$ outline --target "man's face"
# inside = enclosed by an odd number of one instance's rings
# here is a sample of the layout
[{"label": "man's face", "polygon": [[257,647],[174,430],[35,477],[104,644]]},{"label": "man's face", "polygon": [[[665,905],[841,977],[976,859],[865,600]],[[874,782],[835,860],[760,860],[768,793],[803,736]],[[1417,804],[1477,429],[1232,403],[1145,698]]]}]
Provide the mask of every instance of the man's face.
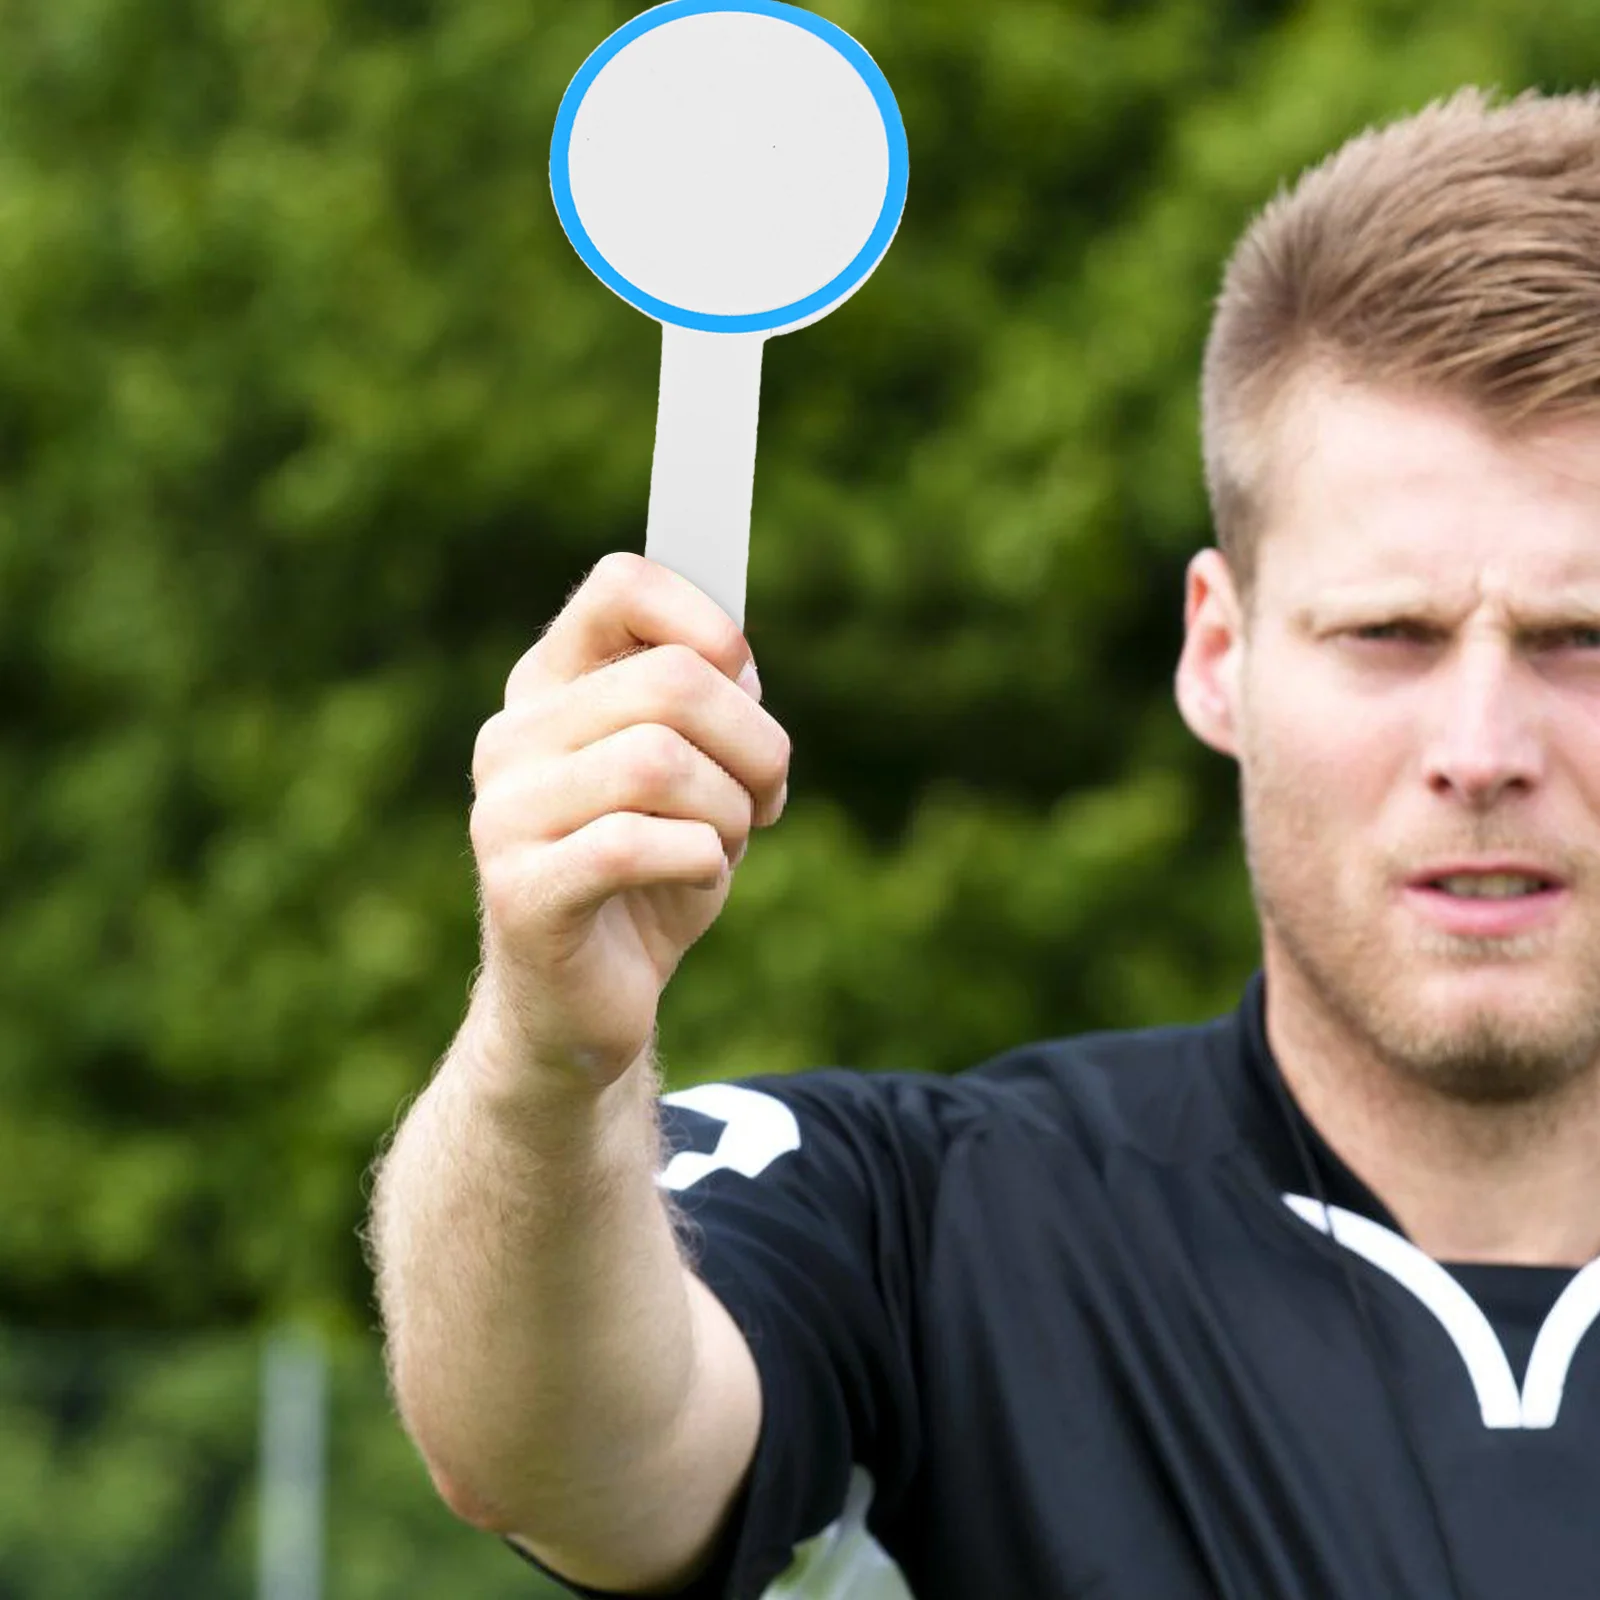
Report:
[{"label": "man's face", "polygon": [[[1246,633],[1226,564],[1214,549],[1191,562],[1178,699],[1195,734],[1239,761],[1245,850],[1262,927],[1267,985],[1331,1038],[1455,1099],[1480,1102],[1531,1100],[1600,1065],[1600,421],[1566,422],[1516,443],[1495,436],[1460,405],[1320,381],[1304,390],[1277,439],[1278,475],[1261,552],[1255,619]],[[1500,857],[1535,863],[1564,882],[1535,925],[1497,934],[1453,932],[1407,882],[1429,867]]]}]

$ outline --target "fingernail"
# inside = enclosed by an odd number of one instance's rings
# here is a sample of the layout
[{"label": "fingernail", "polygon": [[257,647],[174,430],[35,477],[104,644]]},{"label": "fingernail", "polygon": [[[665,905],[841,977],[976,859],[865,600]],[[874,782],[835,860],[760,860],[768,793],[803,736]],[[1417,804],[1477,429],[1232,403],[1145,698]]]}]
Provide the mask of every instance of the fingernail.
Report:
[{"label": "fingernail", "polygon": [[739,687],[743,689],[758,702],[762,699],[760,680],[753,659],[747,663],[738,676],[737,681]]}]

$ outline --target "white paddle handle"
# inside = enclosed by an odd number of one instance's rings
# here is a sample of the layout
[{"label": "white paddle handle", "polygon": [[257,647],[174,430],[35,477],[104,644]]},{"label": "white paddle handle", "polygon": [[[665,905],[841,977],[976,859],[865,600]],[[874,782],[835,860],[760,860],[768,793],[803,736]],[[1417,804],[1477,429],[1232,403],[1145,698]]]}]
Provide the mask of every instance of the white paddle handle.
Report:
[{"label": "white paddle handle", "polygon": [[742,630],[743,623],[762,355],[766,334],[714,334],[663,323],[662,365],[644,555],[689,579],[717,602]]}]

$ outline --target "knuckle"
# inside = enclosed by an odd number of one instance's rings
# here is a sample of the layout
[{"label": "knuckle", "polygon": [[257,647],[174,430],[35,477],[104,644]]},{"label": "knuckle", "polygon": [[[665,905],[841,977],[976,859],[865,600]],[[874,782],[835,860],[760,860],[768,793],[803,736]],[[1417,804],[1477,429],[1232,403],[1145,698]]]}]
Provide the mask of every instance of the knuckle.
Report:
[{"label": "knuckle", "polygon": [[629,754],[629,768],[632,779],[651,794],[657,794],[677,781],[685,772],[689,759],[685,741],[672,729],[657,723],[638,724],[632,732]]},{"label": "knuckle", "polygon": [[624,871],[632,865],[642,846],[644,819],[632,813],[612,812],[598,819],[593,826],[590,850],[592,862],[601,873],[608,874]]},{"label": "knuckle", "polygon": [[468,824],[468,833],[475,857],[479,860],[480,868],[490,852],[492,844],[492,832],[485,808],[481,801],[475,801],[469,811]]},{"label": "knuckle", "polygon": [[634,552],[622,550],[614,550],[606,553],[597,561],[591,573],[591,580],[599,587],[611,592],[621,592],[634,588],[644,580],[649,566],[643,557]]},{"label": "knuckle", "polygon": [[774,723],[778,736],[778,742],[765,761],[761,775],[764,783],[777,784],[787,777],[791,762],[793,749],[792,738],[780,725]]},{"label": "knuckle", "polygon": [[472,804],[468,819],[468,835],[480,872],[495,869],[499,858],[506,853],[508,834],[502,808],[481,796]]},{"label": "knuckle", "polygon": [[475,738],[472,756],[471,771],[475,790],[480,789],[498,765],[498,761],[503,724],[503,713],[496,713],[482,724]]},{"label": "knuckle", "polygon": [[658,646],[653,653],[652,674],[658,687],[667,696],[671,706],[682,706],[705,694],[707,661],[688,644],[673,642]]},{"label": "knuckle", "polygon": [[538,692],[543,670],[543,642],[530,648],[514,665],[506,679],[502,699],[503,708],[509,710],[533,699]]},{"label": "knuckle", "polygon": [[485,917],[495,927],[509,929],[515,926],[524,906],[525,898],[522,885],[516,873],[506,863],[491,861],[480,862],[479,875],[479,893]]}]

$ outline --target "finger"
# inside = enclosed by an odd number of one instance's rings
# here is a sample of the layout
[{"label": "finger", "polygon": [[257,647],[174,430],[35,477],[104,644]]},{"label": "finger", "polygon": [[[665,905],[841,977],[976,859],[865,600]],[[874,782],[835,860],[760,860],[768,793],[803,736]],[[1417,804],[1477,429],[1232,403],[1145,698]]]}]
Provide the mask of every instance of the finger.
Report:
[{"label": "finger", "polygon": [[731,853],[747,839],[752,824],[753,802],[745,787],[675,730],[659,724],[635,724],[564,756],[508,768],[479,795],[474,807],[473,832],[487,851],[500,851],[531,842],[548,842],[571,835],[605,814],[619,811],[705,822],[713,828]]},{"label": "finger", "polygon": [[776,819],[791,757],[791,740],[779,722],[687,645],[655,646],[600,667],[573,683],[495,715],[482,728],[474,755],[474,779],[480,791],[501,768],[569,754],[639,724],[658,724],[678,733],[748,791],[759,826]]},{"label": "finger", "polygon": [[710,890],[720,887],[731,870],[716,831],[705,823],[612,811],[559,841],[533,846],[504,858],[492,881],[486,873],[483,888],[486,906],[503,928],[513,928],[524,920],[548,924],[551,920],[591,914],[616,893],[671,884]]},{"label": "finger", "polygon": [[697,586],[665,566],[634,553],[617,551],[604,555],[528,652],[519,660],[508,678],[505,703],[508,707],[559,684],[569,683],[617,658],[654,645],[681,643],[695,651],[733,681],[754,659],[746,638],[730,616]]}]

